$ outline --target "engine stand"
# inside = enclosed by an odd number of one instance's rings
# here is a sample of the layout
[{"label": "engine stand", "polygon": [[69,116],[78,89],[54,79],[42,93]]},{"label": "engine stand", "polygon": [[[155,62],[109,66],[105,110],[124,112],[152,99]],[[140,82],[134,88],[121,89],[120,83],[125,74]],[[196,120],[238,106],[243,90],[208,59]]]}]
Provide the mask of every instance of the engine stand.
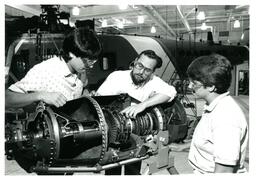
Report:
[{"label": "engine stand", "polygon": [[167,169],[170,175],[174,175],[179,174],[174,165],[174,158],[170,153],[168,157],[161,157],[160,155],[152,156],[144,161],[146,165],[146,167],[142,174],[143,175],[151,175],[157,172],[161,171],[165,169]]},{"label": "engine stand", "polygon": [[158,172],[164,169],[168,169],[166,170],[172,175],[178,174],[178,173],[174,165],[174,156],[171,155],[171,151],[170,148],[167,143],[168,143],[168,135],[167,131],[160,131],[157,136],[157,140],[158,154],[150,156],[150,157],[144,160],[144,163],[146,163],[146,168],[143,172],[142,175],[150,175],[154,173]]}]

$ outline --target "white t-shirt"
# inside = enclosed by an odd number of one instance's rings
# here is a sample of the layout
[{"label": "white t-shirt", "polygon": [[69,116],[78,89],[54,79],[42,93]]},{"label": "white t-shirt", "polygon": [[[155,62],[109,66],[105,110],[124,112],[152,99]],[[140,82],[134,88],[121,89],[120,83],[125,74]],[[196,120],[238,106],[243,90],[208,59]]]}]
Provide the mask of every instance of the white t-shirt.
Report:
[{"label": "white t-shirt", "polygon": [[12,85],[8,89],[15,92],[26,93],[33,91],[60,92],[66,97],[68,101],[80,97],[82,93],[83,88],[83,84],[76,74],[72,74],[69,69],[65,61],[56,56],[52,58],[47,60],[35,65],[35,66],[30,69],[24,78]]},{"label": "white t-shirt", "polygon": [[198,172],[205,173],[213,173],[215,168],[215,162],[220,164],[229,165],[237,165],[238,167],[237,173],[245,172],[246,170],[244,167],[244,162],[246,154],[246,149],[248,142],[248,128],[245,116],[240,108],[231,96],[228,96],[229,92],[219,95],[210,105],[206,106],[205,107],[203,115],[196,128],[193,137],[190,148],[189,157],[189,162],[194,169]]},{"label": "white t-shirt", "polygon": [[166,83],[161,79],[158,77],[154,75],[152,79],[142,86],[138,86],[134,84],[130,75],[131,71],[132,70],[127,70],[125,71],[116,71],[110,74],[105,81],[99,88],[97,91],[100,95],[115,95],[124,94],[126,93],[132,97],[142,102],[144,101],[155,94],[160,93],[169,96],[171,101],[176,95],[176,91],[174,87]]}]

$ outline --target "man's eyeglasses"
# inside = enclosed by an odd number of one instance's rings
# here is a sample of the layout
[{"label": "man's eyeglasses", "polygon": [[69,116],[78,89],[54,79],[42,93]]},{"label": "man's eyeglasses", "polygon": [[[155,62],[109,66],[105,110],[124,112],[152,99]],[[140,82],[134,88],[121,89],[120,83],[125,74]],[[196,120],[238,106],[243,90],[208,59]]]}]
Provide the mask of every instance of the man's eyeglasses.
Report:
[{"label": "man's eyeglasses", "polygon": [[149,74],[153,73],[153,70],[149,68],[143,67],[145,66],[141,63],[136,61],[134,63],[134,68],[139,69],[137,70],[142,70],[143,69],[145,74]]}]

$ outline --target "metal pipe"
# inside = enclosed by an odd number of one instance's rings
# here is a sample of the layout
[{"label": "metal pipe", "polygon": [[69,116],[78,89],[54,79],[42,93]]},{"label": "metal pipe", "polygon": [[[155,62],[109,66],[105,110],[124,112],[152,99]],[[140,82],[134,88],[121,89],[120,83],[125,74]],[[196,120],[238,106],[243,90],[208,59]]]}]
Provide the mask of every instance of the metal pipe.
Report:
[{"label": "metal pipe", "polygon": [[118,162],[119,163],[114,163],[102,166],[98,165],[97,165],[94,167],[50,167],[38,166],[33,168],[33,171],[38,172],[52,173],[50,172],[58,173],[62,173],[67,172],[65,173],[82,172],[97,172],[109,169],[120,166],[136,162],[149,158],[148,154],[147,156],[142,157],[138,158],[134,158]]}]

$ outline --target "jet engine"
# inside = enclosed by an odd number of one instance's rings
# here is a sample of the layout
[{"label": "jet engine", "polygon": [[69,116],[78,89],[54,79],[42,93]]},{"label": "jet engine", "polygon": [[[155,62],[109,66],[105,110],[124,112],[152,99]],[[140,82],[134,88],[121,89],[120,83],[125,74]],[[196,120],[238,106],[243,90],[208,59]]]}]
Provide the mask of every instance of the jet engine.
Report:
[{"label": "jet engine", "polygon": [[28,172],[35,172],[39,174],[56,173],[72,173],[78,171],[89,171],[96,172],[124,164],[145,159],[160,152],[160,142],[162,146],[169,144],[169,136],[166,116],[163,107],[157,106],[149,108],[136,116],[136,118],[127,118],[119,112],[133,103],[134,99],[125,94],[124,95],[110,96],[80,97],[81,98],[67,102],[63,107],[57,108],[53,106],[46,105],[41,101],[29,115],[27,119],[22,119],[14,121],[8,120],[6,124],[6,150],[7,158],[16,160],[20,166]]}]

